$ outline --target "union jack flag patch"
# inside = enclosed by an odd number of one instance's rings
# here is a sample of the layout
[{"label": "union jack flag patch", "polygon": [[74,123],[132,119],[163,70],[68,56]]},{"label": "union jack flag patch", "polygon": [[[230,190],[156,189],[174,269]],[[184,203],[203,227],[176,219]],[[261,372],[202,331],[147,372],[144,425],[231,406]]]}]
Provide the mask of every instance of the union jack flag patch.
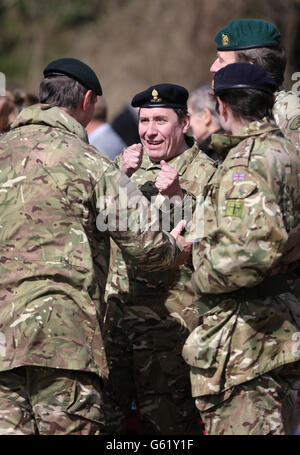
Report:
[{"label": "union jack flag patch", "polygon": [[232,179],[233,181],[240,180],[245,180],[246,176],[246,174],[244,173],[233,173]]}]

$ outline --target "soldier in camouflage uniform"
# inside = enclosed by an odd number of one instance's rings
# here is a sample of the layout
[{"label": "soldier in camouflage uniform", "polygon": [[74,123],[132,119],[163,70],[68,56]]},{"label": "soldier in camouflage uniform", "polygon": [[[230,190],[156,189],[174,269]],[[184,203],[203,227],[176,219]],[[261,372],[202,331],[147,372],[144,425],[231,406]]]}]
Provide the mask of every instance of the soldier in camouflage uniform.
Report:
[{"label": "soldier in camouflage uniform", "polygon": [[281,133],[270,114],[273,106],[273,92],[276,87],[270,75],[260,67],[242,62],[226,66],[215,74],[214,89],[218,102],[221,125],[228,135],[213,135],[213,143],[219,154],[220,164],[207,188],[204,212],[204,234],[194,245],[193,252],[194,275],[193,281],[197,297],[196,303],[202,323],[188,337],[182,355],[191,367],[192,394],[195,398],[208,434],[292,434],[299,416],[300,402],[300,309],[296,298],[290,291],[287,278],[299,276],[300,200],[300,164],[296,149]]},{"label": "soldier in camouflage uniform", "polygon": [[[112,268],[107,287],[108,311],[105,321],[105,343],[110,373],[107,392],[106,421],[106,431],[110,433],[124,433],[126,418],[130,413],[131,403],[135,400],[139,413],[142,434],[177,434],[200,433],[201,429],[190,391],[189,371],[181,356],[182,347],[190,331],[198,325],[198,317],[193,304],[193,291],[191,285],[192,265],[176,266],[165,272],[143,272],[139,266],[125,260],[120,251],[114,251],[115,256],[111,262]],[[184,88],[173,84],[158,84],[136,95],[132,101],[132,105],[139,108],[139,131],[142,143],[133,145],[124,151],[116,160],[121,169],[129,175],[148,199],[153,198],[156,206],[161,208],[161,215],[169,215],[168,198],[179,197],[172,216],[184,216],[186,207],[192,209],[195,196],[199,195],[215,170],[215,164],[198,147],[194,139],[186,135],[189,125],[189,118],[186,105],[188,93]]]},{"label": "soldier in camouflage uniform", "polygon": [[284,136],[290,140],[299,151],[300,149],[299,135],[300,125],[300,101],[298,95],[283,88],[284,74],[286,66],[286,53],[280,42],[281,35],[275,25],[267,21],[259,19],[239,19],[232,21],[224,27],[216,34],[215,41],[217,44],[217,57],[210,69],[213,74],[228,64],[239,62],[244,62],[253,63],[263,67],[272,77],[277,85],[275,93],[275,100],[273,110],[273,115],[278,126]]},{"label": "soldier in camouflage uniform", "polygon": [[[215,37],[215,41],[217,44],[217,58],[210,68],[210,72],[214,73],[228,64],[238,62],[244,62],[253,63],[263,67],[270,74],[277,85],[276,90],[274,94],[275,98],[273,109],[273,115],[276,123],[285,137],[291,141],[300,153],[300,146],[299,134],[300,126],[300,101],[299,96],[291,91],[284,89],[283,85],[287,58],[285,49],[280,44],[281,35],[275,25],[267,21],[259,19],[241,19],[232,21],[220,30]],[[293,283],[293,288],[300,301],[300,283],[298,280]]]},{"label": "soldier in camouflage uniform", "polygon": [[[0,304],[0,434],[100,434],[103,422],[102,383],[108,372],[101,333],[100,323],[109,259],[109,234],[131,259],[140,262],[147,268],[167,268],[173,265],[178,249],[171,235],[149,229],[150,209],[148,202],[128,178],[88,143],[85,127],[92,116],[96,99],[102,92],[99,81],[90,67],[75,59],[60,59],[52,62],[45,68],[40,90],[41,104],[24,109],[13,123],[11,131],[0,138],[0,199],[1,203],[0,224],[1,251],[0,258],[1,285]],[[142,225],[137,219],[136,201],[141,202],[147,208],[149,221]],[[131,225],[122,231],[115,228],[127,216],[131,216]],[[117,208],[115,226],[112,218],[107,223],[114,201]],[[120,194],[126,188],[128,200],[119,205]],[[135,198],[135,204],[130,208],[131,197]]]}]

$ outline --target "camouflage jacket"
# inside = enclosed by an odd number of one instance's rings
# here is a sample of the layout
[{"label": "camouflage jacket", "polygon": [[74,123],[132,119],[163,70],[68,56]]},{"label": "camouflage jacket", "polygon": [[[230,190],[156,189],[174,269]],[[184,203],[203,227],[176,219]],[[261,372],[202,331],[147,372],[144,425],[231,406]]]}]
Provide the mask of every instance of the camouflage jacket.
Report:
[{"label": "camouflage jacket", "polygon": [[273,115],[275,119],[276,123],[285,137],[291,141],[298,151],[300,151],[300,101],[299,97],[291,91],[282,90],[275,93],[275,101],[273,109]]},{"label": "camouflage jacket", "polygon": [[[224,393],[233,386],[247,381],[277,367],[300,359],[300,347],[296,347],[300,328],[300,307],[294,296],[287,292],[276,295],[266,287],[265,280],[278,266],[284,254],[290,231],[300,223],[300,165],[296,150],[291,143],[284,138],[275,124],[265,119],[259,122],[253,122],[241,129],[239,136],[217,135],[212,139],[222,161],[208,186],[204,210],[204,237],[194,244],[193,261],[195,269],[193,279],[197,297],[196,301],[201,317],[201,323],[188,338],[183,349],[183,356],[186,362],[191,365],[192,396],[212,395]],[[259,293],[257,286],[264,281],[262,288],[266,295]]]},{"label": "camouflage jacket", "polygon": [[[88,144],[85,129],[62,109],[48,105],[38,105],[23,110],[15,121],[10,132],[0,138],[0,274],[0,370],[6,370],[22,365],[35,365],[77,370],[92,371],[101,375],[107,375],[106,360],[101,336],[100,321],[109,262],[110,234],[127,255],[150,268],[166,268],[173,264],[178,250],[170,235],[149,230],[150,208],[147,201],[129,179],[118,170],[116,166]],[[131,216],[131,229],[114,230],[112,216],[110,217],[109,230],[104,227],[115,206],[116,223],[123,222],[126,216]],[[139,225],[135,204],[137,200],[142,202],[144,207],[148,207],[148,225]],[[120,188],[128,193],[128,200],[120,204]],[[134,208],[130,207],[131,195],[135,200]]]},{"label": "camouflage jacket", "polygon": [[[127,305],[139,307],[135,310],[143,317],[148,313],[154,318],[154,313],[162,318],[170,314],[191,331],[198,323],[198,316],[193,303],[194,298],[193,290],[191,286],[192,265],[174,266],[165,272],[144,272],[139,266],[124,260],[120,251],[114,251],[111,263],[112,268],[109,276],[107,290],[108,301],[116,296],[126,301]],[[214,162],[198,149],[198,145],[191,140],[191,147],[182,154],[168,161],[169,165],[178,171],[181,188],[186,192],[183,202],[176,207],[172,215],[181,218],[185,215],[184,208],[193,204],[189,199],[193,199],[201,193],[206,183],[214,173],[216,168]],[[161,167],[160,162],[152,162],[145,151],[141,165],[131,178],[147,198],[154,198],[154,203],[164,214],[169,215],[168,206],[164,207],[164,197],[159,193],[154,184]],[[116,159],[119,165],[121,156]],[[172,229],[172,221],[168,229]]]}]

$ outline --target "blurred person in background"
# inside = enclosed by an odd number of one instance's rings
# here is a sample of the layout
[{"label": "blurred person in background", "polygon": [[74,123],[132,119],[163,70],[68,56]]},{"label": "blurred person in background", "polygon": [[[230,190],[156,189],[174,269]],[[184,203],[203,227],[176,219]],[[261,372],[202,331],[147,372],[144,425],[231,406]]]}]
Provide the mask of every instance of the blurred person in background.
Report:
[{"label": "blurred person in background", "polygon": [[14,99],[15,106],[16,106],[19,112],[25,107],[27,107],[38,103],[40,101],[39,100],[38,96],[33,93],[32,93],[20,88],[16,88],[12,90],[12,94]]},{"label": "blurred person in background", "polygon": [[95,147],[108,158],[113,161],[122,151],[126,146],[126,145],[121,138],[113,129],[107,120],[108,111],[107,106],[105,99],[101,95],[96,102],[94,115],[92,119],[89,123],[86,128],[88,135],[89,143]]},{"label": "blurred person in background", "polygon": [[0,97],[0,131],[2,134],[9,131],[11,125],[18,114],[24,107],[32,105],[38,103],[39,99],[36,95],[29,93],[22,89],[14,89],[11,91],[7,91],[5,97]]},{"label": "blurred person in background", "polygon": [[111,124],[112,127],[125,143],[127,146],[131,146],[133,144],[140,143],[140,139],[138,131],[138,110],[129,104],[125,106],[121,112],[115,116]]},{"label": "blurred person in background", "polygon": [[11,92],[7,91],[6,96],[0,97],[0,133],[2,134],[7,132],[10,128],[10,126],[16,117],[19,111],[18,110],[14,102],[14,98]]},{"label": "blurred person in background", "polygon": [[190,114],[190,124],[193,136],[197,141],[200,149],[206,153],[211,159],[217,160],[218,158],[217,154],[213,149],[211,145],[211,135],[214,133],[219,133],[223,131],[220,128],[219,117],[216,109],[216,105],[211,86],[209,85],[204,85],[191,92],[188,102],[188,110]]}]

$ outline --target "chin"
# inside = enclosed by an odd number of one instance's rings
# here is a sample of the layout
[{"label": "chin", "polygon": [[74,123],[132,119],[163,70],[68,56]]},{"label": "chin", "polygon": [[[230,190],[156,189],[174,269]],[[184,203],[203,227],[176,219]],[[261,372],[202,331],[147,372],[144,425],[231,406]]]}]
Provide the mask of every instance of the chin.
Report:
[{"label": "chin", "polygon": [[161,152],[147,149],[148,156],[153,160],[158,161],[165,159],[163,158],[163,154]]}]

